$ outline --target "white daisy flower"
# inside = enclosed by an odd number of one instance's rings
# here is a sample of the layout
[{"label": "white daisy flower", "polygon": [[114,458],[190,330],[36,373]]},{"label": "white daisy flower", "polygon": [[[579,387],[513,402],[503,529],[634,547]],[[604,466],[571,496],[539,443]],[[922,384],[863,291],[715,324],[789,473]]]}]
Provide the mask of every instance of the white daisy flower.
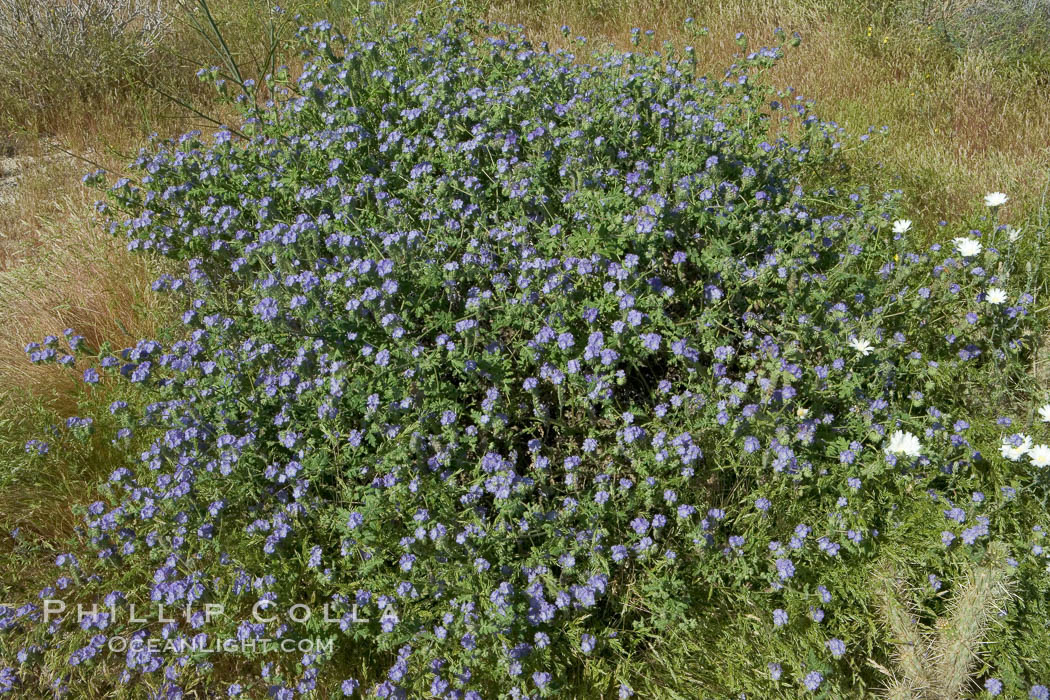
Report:
[{"label": "white daisy flower", "polygon": [[922,447],[917,437],[911,433],[898,430],[890,437],[890,443],[886,449],[887,452],[894,454],[903,454],[910,457],[920,457]]},{"label": "white daisy flower", "polygon": [[1050,466],[1050,446],[1043,444],[1038,444],[1031,448],[1028,454],[1032,466],[1039,467],[1045,467]]},{"label": "white daisy flower", "polygon": [[1004,438],[1000,450],[1001,456],[1011,461],[1018,461],[1032,449],[1032,437],[1025,435],[1019,434],[1017,435]]},{"label": "white daisy flower", "polygon": [[992,208],[998,207],[1004,204],[1008,201],[1009,197],[1005,194],[1001,192],[994,192],[986,194],[984,201],[985,205]]},{"label": "white daisy flower", "polygon": [[984,249],[979,240],[967,237],[958,237],[952,240],[960,254],[964,257],[972,257],[978,255]]},{"label": "white daisy flower", "polygon": [[873,351],[873,345],[865,339],[854,338],[849,341],[850,348],[851,347],[862,356],[867,356]]},{"label": "white daisy flower", "polygon": [[906,232],[911,228],[912,224],[912,220],[901,219],[894,221],[893,226],[893,232],[895,233],[902,234]]},{"label": "white daisy flower", "polygon": [[996,287],[990,287],[986,293],[986,301],[991,304],[998,305],[1005,303],[1007,299],[1007,293],[1003,289]]},{"label": "white daisy flower", "polygon": [[1045,404],[1039,408],[1039,414],[1042,422],[1050,423],[1050,404]]},{"label": "white daisy flower", "polygon": [[810,413],[810,408],[800,407],[796,411],[796,415],[798,419],[804,419],[808,417]]}]

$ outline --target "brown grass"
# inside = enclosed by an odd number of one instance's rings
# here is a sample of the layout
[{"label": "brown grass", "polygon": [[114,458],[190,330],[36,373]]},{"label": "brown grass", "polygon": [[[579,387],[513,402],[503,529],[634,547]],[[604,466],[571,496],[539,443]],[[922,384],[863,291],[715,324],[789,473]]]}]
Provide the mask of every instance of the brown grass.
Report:
[{"label": "brown grass", "polygon": [[160,317],[160,300],[148,291],[154,274],[145,258],[131,256],[106,232],[92,208],[97,194],[79,183],[84,166],[65,157],[39,158],[29,163],[11,204],[0,209],[0,302],[0,386],[14,388],[68,404],[77,382],[72,371],[53,365],[31,365],[24,354],[25,344],[72,327],[94,348],[106,342],[118,349],[155,334]]}]

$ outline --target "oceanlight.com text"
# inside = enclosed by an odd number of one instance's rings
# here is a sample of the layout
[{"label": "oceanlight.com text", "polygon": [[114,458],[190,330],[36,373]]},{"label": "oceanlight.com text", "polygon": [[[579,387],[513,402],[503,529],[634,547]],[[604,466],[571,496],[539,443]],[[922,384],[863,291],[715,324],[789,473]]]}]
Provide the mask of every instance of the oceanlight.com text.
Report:
[{"label": "oceanlight.com text", "polygon": [[145,638],[113,636],[107,640],[106,645],[111,652],[120,653],[130,652],[137,653],[145,651],[151,654],[163,653],[214,653],[218,652],[229,653],[262,654],[279,652],[284,653],[332,653],[334,639],[306,638],[301,639],[255,638],[211,638],[204,633],[191,638],[166,639],[149,637]]}]

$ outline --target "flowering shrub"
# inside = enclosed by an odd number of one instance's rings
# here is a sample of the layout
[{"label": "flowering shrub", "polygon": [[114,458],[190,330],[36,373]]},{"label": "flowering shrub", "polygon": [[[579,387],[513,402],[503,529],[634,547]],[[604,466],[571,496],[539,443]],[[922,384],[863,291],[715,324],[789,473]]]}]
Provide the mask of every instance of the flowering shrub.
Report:
[{"label": "flowering shrub", "polygon": [[[1023,451],[998,455],[999,435],[973,434],[968,421],[988,411],[989,388],[1022,381],[1036,323],[1027,278],[1014,256],[1015,235],[993,223],[953,244],[918,247],[893,197],[804,188],[801,181],[835,164],[842,134],[791,95],[776,94],[758,79],[781,49],[750,52],[718,79],[699,77],[690,50],[656,53],[597,52],[592,63],[530,43],[509,27],[482,24],[480,40],[461,17],[434,32],[418,20],[380,33],[360,22],[348,39],[323,22],[303,31],[309,62],[294,83],[279,73],[268,86],[273,101],[241,99],[245,122],[205,142],[198,133],[145,149],[102,207],[130,247],[185,263],[185,274],[154,285],[185,300],[184,327],[171,341],[145,340],[117,354],[51,338],[27,348],[31,361],[75,364],[87,383],[126,381],[141,388],[139,402],[116,402],[107,418],[134,459],[116,469],[84,516],[89,543],[57,558],[61,578],[42,594],[100,606],[89,616],[45,616],[40,603],[4,608],[0,623],[10,655],[0,688],[39,685],[74,691],[92,667],[167,697],[204,684],[254,696],[546,697],[564,693],[653,696],[651,668],[683,634],[722,650],[740,641],[763,653],[742,655],[729,673],[711,656],[692,660],[711,692],[854,694],[883,681],[868,659],[887,661],[893,649],[867,617],[876,608],[858,583],[886,557],[910,556],[922,581],[948,579],[998,541],[1010,543],[1012,575],[1028,596],[988,644],[1016,689],[1045,669],[1046,564],[1028,539],[1042,536],[1045,458],[1035,467]],[[210,655],[192,647],[213,639],[331,638],[330,654]],[[152,603],[187,610],[186,617],[133,622],[127,610]],[[113,653],[108,641],[118,636],[170,640],[170,646]],[[85,436],[100,427],[84,416],[66,427]],[[34,459],[54,458],[40,441],[26,447]]]}]

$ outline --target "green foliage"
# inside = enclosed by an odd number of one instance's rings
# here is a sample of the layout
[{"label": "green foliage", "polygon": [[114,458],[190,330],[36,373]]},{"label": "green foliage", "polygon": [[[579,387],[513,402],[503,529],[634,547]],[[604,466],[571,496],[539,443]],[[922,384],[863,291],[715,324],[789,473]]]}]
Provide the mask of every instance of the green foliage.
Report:
[{"label": "green foliage", "polygon": [[[589,58],[530,44],[518,29],[469,21],[455,12],[437,27],[419,17],[387,29],[357,19],[346,37],[323,21],[301,29],[306,67],[296,81],[279,66],[258,85],[243,75],[230,47],[219,40],[222,65],[201,72],[239,108],[242,122],[205,140],[199,132],[151,144],[108,193],[112,230],[130,245],[184,265],[182,276],[156,281],[185,307],[179,336],[111,353],[51,337],[26,349],[32,361],[74,365],[89,384],[126,381],[137,399],[109,411],[128,457],[84,508],[84,536],[59,561],[70,601],[114,605],[112,617],[41,624],[32,606],[2,611],[11,689],[117,683],[163,692],[235,686],[253,694],[336,696],[352,676],[374,694],[522,696],[732,696],[791,697],[802,691],[848,698],[879,687],[894,654],[911,678],[939,659],[954,672],[970,669],[977,641],[986,636],[1012,693],[1040,680],[1048,661],[1029,636],[1047,608],[1045,558],[1033,543],[1046,529],[1048,430],[1031,422],[1037,403],[1026,374],[1042,321],[1035,312],[1039,269],[1018,252],[1033,242],[1000,224],[998,199],[972,231],[949,244],[922,241],[901,212],[899,195],[810,184],[837,167],[851,136],[763,81],[781,49],[755,49],[716,78],[701,76],[691,49],[666,47],[660,55],[599,50]],[[903,652],[882,633],[878,608],[901,639],[918,639],[907,606],[892,596],[874,604],[872,567],[905,554],[930,592],[938,574],[956,587],[954,612],[940,597],[914,601],[924,614],[952,620],[937,655]],[[126,659],[103,646],[112,637],[196,639],[324,637],[335,645],[331,654],[235,656],[168,649]],[[153,600],[175,605],[223,604],[224,618],[131,624],[123,609]],[[1001,599],[1002,567],[980,570],[966,583],[972,562],[1001,553],[1025,604],[992,627],[987,618]],[[252,617],[258,600],[278,608],[329,603],[340,622]],[[1021,427],[993,413],[1006,402],[1026,409]],[[76,418],[60,434],[87,440],[93,425]]]}]

